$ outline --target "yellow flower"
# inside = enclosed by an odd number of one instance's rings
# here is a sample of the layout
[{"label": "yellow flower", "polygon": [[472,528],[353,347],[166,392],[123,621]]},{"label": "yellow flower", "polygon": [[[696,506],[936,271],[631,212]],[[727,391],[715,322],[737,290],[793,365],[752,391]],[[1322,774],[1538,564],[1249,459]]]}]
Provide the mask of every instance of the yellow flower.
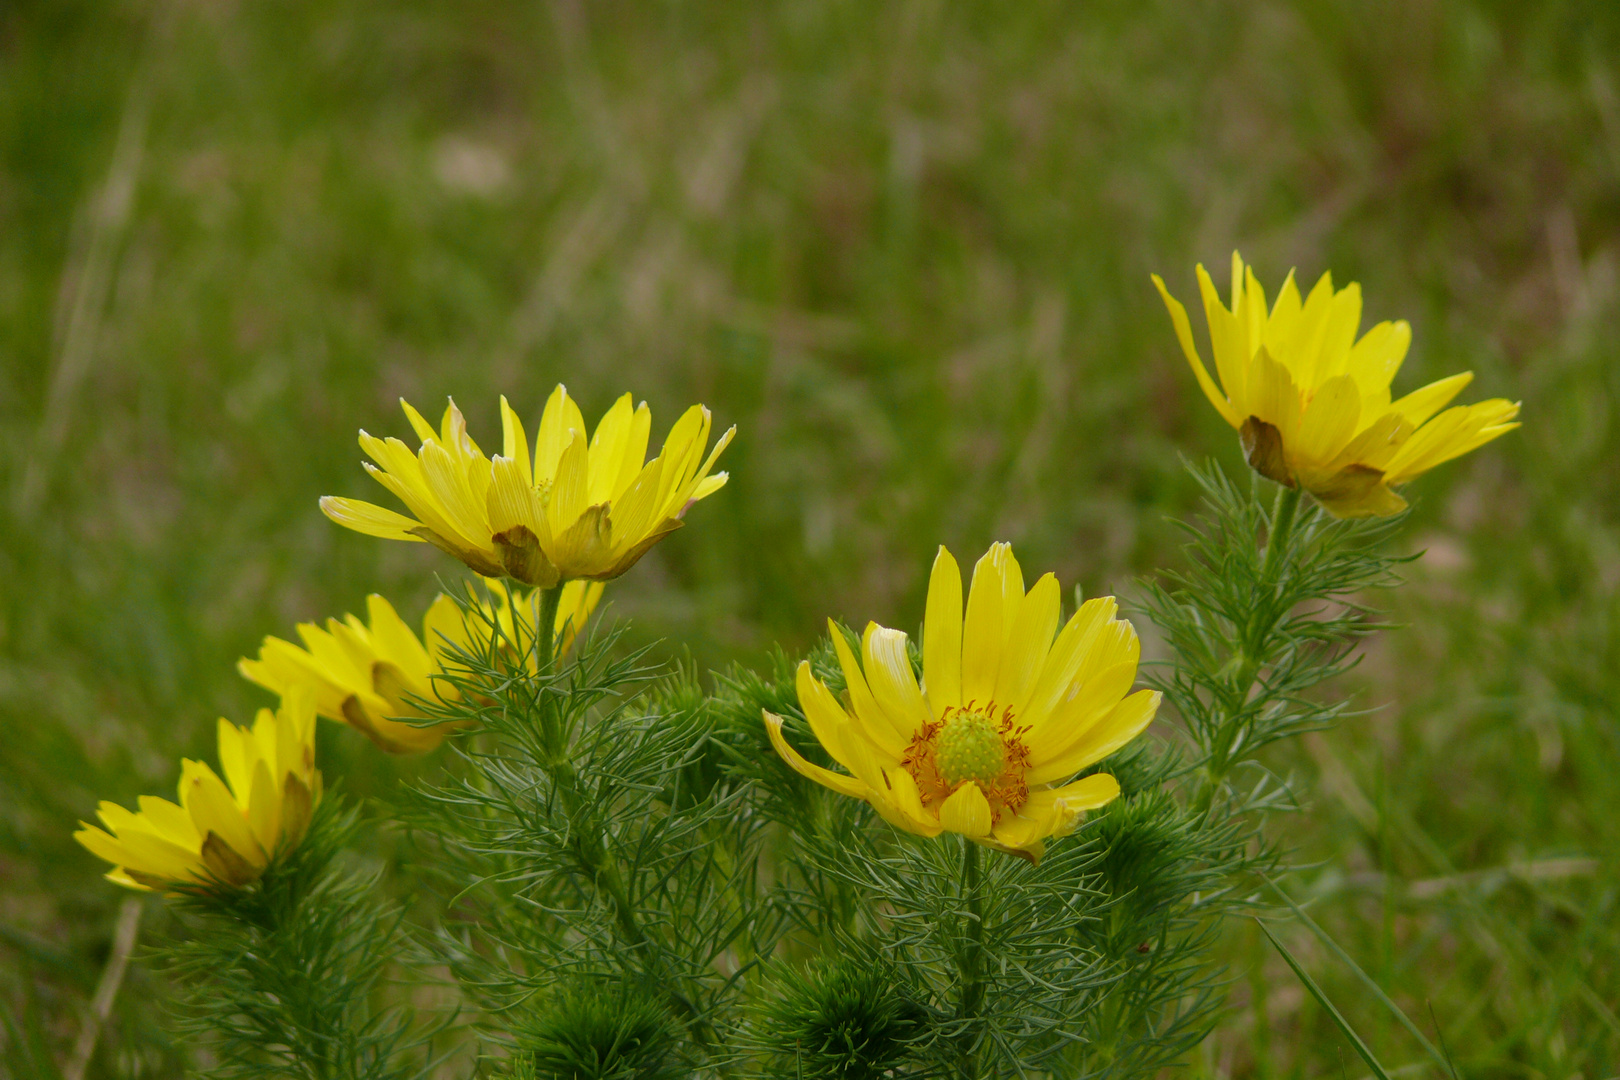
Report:
[{"label": "yellow flower", "polygon": [[1205,394],[1232,427],[1239,430],[1248,464],[1275,482],[1309,491],[1329,512],[1339,517],[1389,516],[1407,506],[1393,488],[1518,426],[1518,404],[1500,398],[1441,411],[1473,378],[1469,372],[1451,376],[1392,401],[1389,387],[1408,350],[1412,333],[1406,321],[1380,323],[1356,340],[1361,318],[1361,293],[1356,282],[1336,292],[1326,272],[1302,302],[1291,271],[1268,314],[1265,293],[1252,271],[1233,253],[1232,310],[1226,309],[1202,264],[1196,267],[1221,390],[1215,385],[1197,352],[1185,307],[1171,296],[1157,274],[1152,276],[1169,310],[1181,346]]},{"label": "yellow flower", "polygon": [[[415,726],[394,718],[419,718],[424,715],[412,698],[454,700],[457,692],[439,676],[453,647],[468,648],[472,639],[461,607],[448,596],[440,594],[427,611],[420,640],[385,598],[375,594],[367,597],[369,626],[352,614],[328,620],[326,630],[307,622],[296,627],[304,647],[270,635],[263,640],[257,661],[242,657],[237,666],[244,677],[280,695],[299,685],[310,688],[318,714],[351,725],[389,753],[419,753],[437,748],[452,725]],[[576,580],[564,587],[555,622],[559,656],[566,651],[598,602],[603,584]],[[492,611],[486,603],[486,616],[498,622],[505,642],[518,643],[519,625],[514,623],[510,593],[500,580],[484,579],[496,602]],[[522,627],[534,627],[538,614],[537,592],[518,595],[529,608]],[[534,651],[524,648],[530,670],[534,667]]]},{"label": "yellow flower", "polygon": [[645,464],[651,414],[645,403],[634,409],[627,393],[604,415],[587,444],[585,423],[578,407],[560,384],[549,398],[540,423],[532,460],[522,424],[503,396],[504,453],[488,460],[467,434],[463,416],[451,401],[438,433],[408,403],[400,402],[423,444],[414,456],[399,439],[381,440],[361,431],[360,444],[376,463],[365,467],[415,515],[414,519],[365,502],[329,496],[320,500],[323,511],[334,521],[356,531],[385,538],[431,542],[486,577],[509,576],[524,584],[546,587],[571,579],[608,580],[625,572],[658,540],[678,528],[689,505],[723,487],[728,474],[708,474],[736,429],[729,429],[704,458],[712,418],[702,405],[692,406],[672,428],[659,455]]},{"label": "yellow flower", "polygon": [[307,694],[295,692],[284,698],[279,711],[261,709],[251,730],[218,720],[218,742],[224,782],[206,763],[184,759],[178,789],[179,805],[150,795],[139,798],[139,813],[110,802],[101,802],[98,815],[108,831],[83,822],[74,837],[91,852],[115,865],[107,879],[134,889],[166,888],[177,885],[240,886],[256,881],[273,859],[299,844],[322,793],[322,779],[314,764],[315,711]]},{"label": "yellow flower", "polygon": [[894,826],[926,837],[949,831],[1038,862],[1046,838],[1071,832],[1080,812],[1105,805],[1120,793],[1116,778],[1103,772],[1070,782],[1076,773],[1123,747],[1149,724],[1160,702],[1157,691],[1127,693],[1134,681],[1140,646],[1130,622],[1117,619],[1114,598],[1089,600],[1058,633],[1061,599],[1056,577],[1047,573],[1026,594],[1020,569],[1008,544],[994,544],[976,565],[964,616],[961,580],[956,560],[942,546],[932,568],[922,649],[923,685],[915,678],[904,633],[869,623],[863,635],[861,663],[834,626],[832,633],[848,689],[843,703],[802,663],[796,676],[799,701],[816,739],[848,775],[812,765],[784,740],[781,717],[765,713],[769,736],[778,753],[798,772],[832,790],[866,800]]}]

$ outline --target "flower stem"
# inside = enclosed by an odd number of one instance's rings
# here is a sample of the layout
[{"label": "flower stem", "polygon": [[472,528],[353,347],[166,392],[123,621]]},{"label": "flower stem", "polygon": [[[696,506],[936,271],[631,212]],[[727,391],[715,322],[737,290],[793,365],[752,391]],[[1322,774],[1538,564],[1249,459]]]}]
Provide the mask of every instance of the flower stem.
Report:
[{"label": "flower stem", "polygon": [[[555,620],[564,584],[560,582],[555,586],[541,590],[535,628],[536,671],[542,681],[551,677],[555,656]],[[567,736],[558,705],[551,695],[543,693],[540,700],[540,717],[543,740],[554,768],[567,770],[571,779],[571,769],[567,764]]]},{"label": "flower stem", "polygon": [[1262,569],[1262,581],[1268,587],[1275,587],[1283,556],[1291,536],[1302,494],[1301,487],[1281,487],[1274,508],[1267,542],[1265,559]]},{"label": "flower stem", "polygon": [[979,845],[964,835],[962,867],[962,894],[965,901],[967,918],[966,941],[959,956],[961,987],[959,1018],[963,1023],[961,1038],[960,1073],[963,1080],[980,1080],[978,1052],[979,1034],[977,1022],[982,1009],[985,990],[982,978],[983,929]]},{"label": "flower stem", "polygon": [[[1235,663],[1230,666],[1231,674],[1224,697],[1229,719],[1216,737],[1205,772],[1203,789],[1196,803],[1200,811],[1207,811],[1230,769],[1232,751],[1239,733],[1237,718],[1247,702],[1259,671],[1265,639],[1276,623],[1253,617],[1242,629]],[[1302,496],[1302,488],[1295,486],[1280,488],[1273,508],[1256,595],[1269,600],[1274,596],[1282,575]],[[1263,602],[1256,610],[1266,610]]]},{"label": "flower stem", "polygon": [[555,644],[556,640],[555,623],[564,584],[560,582],[555,586],[541,590],[539,610],[535,629],[538,651],[538,668],[543,674],[551,667],[555,656]]}]

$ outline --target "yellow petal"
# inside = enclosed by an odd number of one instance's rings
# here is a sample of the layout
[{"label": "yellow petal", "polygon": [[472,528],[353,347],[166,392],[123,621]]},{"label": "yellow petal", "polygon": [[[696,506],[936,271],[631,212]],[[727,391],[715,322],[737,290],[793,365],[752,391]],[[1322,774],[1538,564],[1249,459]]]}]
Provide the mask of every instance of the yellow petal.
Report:
[{"label": "yellow petal", "polygon": [[284,696],[281,708],[275,716],[275,732],[277,745],[275,774],[278,778],[289,773],[308,780],[316,775],[314,765],[315,713],[310,696],[302,688],[294,687]]},{"label": "yellow petal", "polygon": [[685,487],[694,470],[706,444],[711,421],[710,411],[702,405],[692,405],[677,421],[668,435],[658,457],[664,466],[661,473],[657,504],[659,516],[673,516],[684,502]]},{"label": "yellow petal", "polygon": [[[588,445],[582,427],[572,431],[555,466],[555,478],[546,507],[547,523],[553,536],[559,540],[581,517],[589,505],[588,498]],[[564,564],[561,556],[548,553],[560,567]]]},{"label": "yellow petal", "polygon": [[939,806],[940,823],[943,829],[976,838],[990,835],[993,819],[991,808],[986,797],[975,782],[969,780],[960,787]]},{"label": "yellow petal", "polygon": [[1252,350],[1237,319],[1221,302],[1210,276],[1200,263],[1196,268],[1216,368],[1232,409],[1238,415],[1243,415],[1248,398],[1247,367]]},{"label": "yellow petal", "polygon": [[1049,789],[1049,796],[1055,802],[1063,802],[1071,810],[1088,810],[1100,808],[1118,797],[1120,788],[1116,778],[1109,774],[1099,772],[1058,788]]},{"label": "yellow petal", "polygon": [[541,512],[538,496],[527,475],[528,459],[500,455],[491,460],[491,482],[486,495],[486,509],[492,534],[503,534],[516,527],[524,527],[537,537],[541,534]]},{"label": "yellow petal", "polygon": [[136,880],[122,867],[114,867],[114,869],[103,875],[106,880],[127,888],[139,891],[152,891],[152,887]]},{"label": "yellow petal", "polygon": [[834,760],[848,768],[853,755],[844,744],[842,733],[848,716],[823,682],[814,676],[807,661],[802,661],[796,672],[796,688],[800,706],[817,740]]},{"label": "yellow petal", "polygon": [[903,745],[919,730],[933,719],[919,687],[910,660],[907,635],[900,631],[880,627],[870,622],[863,636],[863,666],[873,698],[891,730]]},{"label": "yellow petal", "polygon": [[1009,545],[997,542],[977,561],[969,590],[963,634],[962,671],[962,695],[964,702],[975,702],[986,707],[993,697],[1006,640],[1022,598],[1022,580]]},{"label": "yellow petal", "polygon": [[1284,366],[1296,386],[1302,391],[1309,392],[1318,385],[1317,364],[1333,308],[1334,292],[1330,273],[1324,273],[1306,297],[1293,337],[1282,351],[1272,354],[1274,359]]},{"label": "yellow petal", "polygon": [[1057,813],[1054,800],[1041,798],[1042,792],[1035,792],[1024,804],[1015,815],[1005,815],[993,827],[992,835],[995,841],[1007,849],[1015,851],[1029,851],[1052,833],[1056,821]]},{"label": "yellow petal", "polygon": [[1072,830],[1082,812],[1104,806],[1119,795],[1119,787],[1115,778],[1108,774],[1094,774],[1062,787],[1033,791],[1016,816],[1004,819],[994,829],[994,839],[1010,848],[1027,849],[1049,837],[1066,835]]},{"label": "yellow petal", "polygon": [[[1364,410],[1362,429],[1326,467],[1329,474],[1357,464],[1381,470],[1412,432],[1412,428],[1401,414],[1391,411],[1368,421]],[[1363,410],[1367,403],[1363,397]]]},{"label": "yellow petal", "polygon": [[948,550],[941,544],[932,567],[926,605],[922,647],[925,689],[933,719],[941,716],[946,708],[962,705],[961,676],[963,617],[963,602],[961,578],[957,562]]},{"label": "yellow petal", "polygon": [[915,780],[904,767],[884,769],[883,777],[886,787],[884,794],[887,801],[896,813],[900,827],[917,834],[931,837],[936,836],[942,831],[937,816],[929,813],[923,805]]},{"label": "yellow petal", "polygon": [[320,509],[329,519],[342,526],[363,534],[382,538],[422,543],[422,538],[411,533],[422,523],[398,513],[363,501],[324,495],[319,502]]},{"label": "yellow petal", "polygon": [[1048,783],[1070,776],[1089,765],[1110,755],[1131,741],[1153,720],[1162,696],[1156,691],[1142,690],[1124,699],[1100,722],[1092,726],[1083,737],[1064,753],[1028,770],[1024,778],[1031,786]]},{"label": "yellow petal", "polygon": [[582,631],[599,601],[604,588],[603,581],[569,581],[565,586],[559,605],[554,625],[554,632],[559,638],[557,646],[560,654],[566,654],[577,635]]},{"label": "yellow petal", "polygon": [[1250,366],[1249,414],[1277,428],[1283,437],[1285,446],[1292,446],[1292,442],[1297,436],[1302,409],[1301,394],[1288,370],[1274,358],[1267,348],[1263,347],[1254,357]]},{"label": "yellow petal", "polygon": [[155,796],[141,796],[138,800],[140,815],[158,835],[185,849],[194,851],[199,848],[201,840],[189,815],[183,808],[172,802]]},{"label": "yellow petal", "polygon": [[694,503],[707,497],[725,486],[730,475],[724,471],[706,478],[695,486],[689,501]]},{"label": "yellow petal", "polygon": [[1391,406],[1392,410],[1401,414],[1415,428],[1420,427],[1449,403],[1465,388],[1471,383],[1474,377],[1472,372],[1463,372],[1427,385],[1395,401]]},{"label": "yellow petal", "polygon": [[435,666],[442,668],[446,655],[455,647],[467,648],[471,642],[466,618],[459,604],[449,596],[441,593],[435,599],[424,616],[423,629],[423,640]]},{"label": "yellow petal", "polygon": [[836,773],[809,762],[788,744],[781,733],[782,718],[765,710],[763,715],[771,743],[778,753],[789,766],[807,778],[842,794],[865,799],[868,790],[865,784],[853,777]]},{"label": "yellow petal", "polygon": [[1303,303],[1295,278],[1295,271],[1291,269],[1281,287],[1266,324],[1265,332],[1259,345],[1276,355],[1288,346],[1297,331],[1303,308]]},{"label": "yellow petal", "polygon": [[1364,401],[1372,404],[1372,411],[1382,412],[1390,403],[1389,388],[1399,370],[1410,347],[1411,327],[1405,320],[1392,322],[1386,321],[1373,326],[1352,348],[1346,370],[1356,379],[1362,390]]},{"label": "yellow petal", "polygon": [[362,463],[368,474],[399,498],[423,525],[445,537],[454,537],[456,533],[430,488],[419,459],[398,439],[378,440],[361,431],[360,443],[379,464]]},{"label": "yellow petal", "polygon": [[1296,468],[1303,472],[1313,467],[1326,466],[1350,442],[1357,429],[1360,417],[1361,391],[1354,379],[1348,374],[1340,374],[1326,380],[1306,408],[1301,419],[1298,437],[1291,449]]},{"label": "yellow petal", "polygon": [[663,458],[657,458],[647,464],[634,478],[612,505],[609,517],[613,537],[627,547],[634,547],[663,524],[659,493],[662,487],[665,464]]},{"label": "yellow petal", "polygon": [[1029,749],[1031,766],[1037,768],[1056,758],[1066,756],[1072,748],[1088,736],[1091,729],[1111,713],[1129,691],[1135,680],[1136,664],[1135,659],[1128,659],[1081,678],[1071,697],[1055,708],[1044,723],[1026,733],[1024,740]]},{"label": "yellow petal", "polygon": [[627,393],[619,398],[598,423],[589,443],[588,502],[593,503],[609,502],[615,494],[618,481],[624,470],[624,454],[630,437],[634,412],[631,395]]},{"label": "yellow petal", "polygon": [[[1263,341],[1268,318],[1267,303],[1264,290],[1251,267],[1244,267],[1238,252],[1234,251],[1232,285],[1234,292],[1233,313],[1238,316],[1239,325],[1245,328],[1247,333],[1246,349],[1249,356],[1259,348]],[[1240,278],[1243,283],[1242,294],[1238,295]]]},{"label": "yellow petal", "polygon": [[1320,386],[1328,380],[1347,373],[1352,347],[1359,326],[1362,309],[1362,299],[1359,284],[1353,282],[1334,295],[1323,330],[1323,336],[1316,368],[1316,385]]},{"label": "yellow petal", "polygon": [[650,409],[643,401],[636,410],[632,419],[631,427],[621,451],[620,470],[613,486],[612,499],[617,500],[641,472],[646,462],[647,449],[650,437]]},{"label": "yellow petal", "polygon": [[441,421],[441,442],[457,459],[466,458],[479,458],[483,456],[476,444],[468,434],[464,417],[452,398],[447,398],[447,406]]},{"label": "yellow petal", "polygon": [[994,698],[1000,704],[1011,707],[1015,715],[1021,716],[1051,649],[1061,611],[1061,591],[1055,576],[1049,573],[1041,577],[1019,603],[998,674]]},{"label": "yellow petal", "polygon": [[481,551],[488,549],[490,532],[486,500],[475,496],[465,473],[448,450],[436,441],[428,441],[421,451],[422,468],[428,487],[442,511],[447,522],[466,545]]},{"label": "yellow petal", "polygon": [[551,482],[556,477],[558,461],[574,439],[570,432],[584,433],[586,429],[583,417],[577,405],[568,395],[565,387],[559,384],[547,401],[536,438],[533,477],[536,484]]},{"label": "yellow petal", "polygon": [[1494,399],[1467,406],[1452,407],[1426,424],[1404,443],[1389,464],[1386,479],[1389,484],[1402,483],[1436,466],[1468,452],[1520,426],[1511,422],[1519,413],[1519,404],[1501,399]]},{"label": "yellow petal", "polygon": [[[845,678],[846,688],[854,714],[857,729],[870,741],[882,749],[888,760],[897,761],[917,729],[907,724],[908,718],[902,715],[891,716],[875,696],[864,672],[837,625],[829,619],[828,628]],[[849,761],[840,759],[848,767]]]},{"label": "yellow petal", "polygon": [[[615,542],[613,526],[606,505],[585,506],[572,524],[553,537],[545,553],[561,578],[583,578],[604,579],[624,572],[619,566],[623,546]],[[568,469],[568,455],[564,455],[563,471]],[[543,568],[547,563],[538,560],[535,565]]]},{"label": "yellow petal", "polygon": [[[351,685],[363,680],[363,669],[356,656],[330,630],[324,630],[312,624],[300,623],[296,628],[315,669],[323,676],[344,685]],[[335,620],[329,620],[328,628],[342,628]]]},{"label": "yellow petal", "polygon": [[1024,707],[1018,714],[1020,723],[1030,727],[1032,736],[1037,736],[1054,709],[1073,694],[1101,632],[1111,625],[1117,609],[1117,601],[1112,597],[1100,597],[1087,601],[1076,611],[1057,638]]},{"label": "yellow petal", "polygon": [[381,595],[373,593],[367,597],[369,626],[379,657],[402,670],[411,681],[422,684],[434,668],[425,648],[389,602]]},{"label": "yellow petal", "polygon": [[218,718],[216,728],[221,766],[230,789],[244,799],[249,788],[254,764],[258,756],[251,744],[251,736],[223,718]]},{"label": "yellow petal", "polygon": [[884,770],[880,785],[875,787],[867,786],[864,798],[886,822],[903,831],[929,837],[937,836],[942,831],[937,821],[921,808],[914,783],[904,769]]},{"label": "yellow petal", "polygon": [[419,412],[408,402],[402,397],[398,401],[421,442],[436,438],[438,434]]},{"label": "yellow petal", "polygon": [[138,833],[115,837],[94,826],[81,822],[81,829],[74,833],[75,840],[98,857],[124,868],[171,881],[191,881],[197,862],[195,855],[152,833]]},{"label": "yellow petal", "polygon": [[1083,684],[1088,682],[1100,672],[1121,663],[1136,664],[1140,656],[1140,643],[1132,625],[1128,620],[1113,619],[1099,627],[1095,638],[1090,642],[1089,650],[1081,667],[1079,678]]},{"label": "yellow petal", "polygon": [[1158,289],[1171,317],[1177,338],[1200,386],[1208,399],[1217,409],[1228,423],[1235,428],[1241,425],[1242,419],[1214,382],[1197,353],[1185,307],[1171,296],[1159,275],[1153,273],[1152,280]]},{"label": "yellow petal", "polygon": [[532,465],[526,434],[521,420],[509,404],[506,398],[503,394],[500,399],[503,430],[503,445],[502,456],[517,463],[519,475],[525,488],[534,487]]},{"label": "yellow petal", "polygon": [[692,478],[688,481],[689,489],[683,500],[683,506],[676,513],[684,513],[686,507],[723,486],[726,474],[722,473],[713,478],[721,482],[710,485],[709,474],[718,458],[735,436],[736,429],[734,424],[715,443],[707,457]]},{"label": "yellow petal", "polygon": [[256,764],[247,796],[247,815],[249,826],[260,848],[269,855],[275,852],[279,838],[281,820],[280,793],[279,786],[273,780],[269,766],[262,760]]}]

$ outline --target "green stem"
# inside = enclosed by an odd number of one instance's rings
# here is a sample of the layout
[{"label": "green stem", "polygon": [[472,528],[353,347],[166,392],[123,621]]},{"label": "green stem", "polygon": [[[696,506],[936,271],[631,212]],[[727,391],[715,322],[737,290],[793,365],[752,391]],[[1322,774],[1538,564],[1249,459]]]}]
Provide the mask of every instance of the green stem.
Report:
[{"label": "green stem", "polygon": [[[1273,508],[1260,575],[1259,593],[1269,598],[1279,586],[1302,497],[1302,488],[1295,486],[1280,489]],[[1252,622],[1243,628],[1236,663],[1224,698],[1229,715],[1235,718],[1243,709],[1258,675],[1265,639],[1272,629],[1272,623]],[[1227,724],[1217,737],[1205,773],[1205,784],[1197,804],[1201,812],[1208,809],[1230,769],[1230,754],[1239,729],[1235,721]]]},{"label": "green stem", "polygon": [[[675,1009],[686,1019],[697,1041],[711,1052],[716,1044],[716,1033],[680,987],[678,980],[666,976],[655,944],[649,940],[639,922],[619,867],[598,838],[582,828],[573,841],[580,868],[608,903],[627,952],[642,956],[656,983],[665,991]],[[551,776],[569,814],[581,827],[586,825],[589,815],[583,813],[585,800],[575,770],[568,759],[567,732],[549,701],[542,713]],[[564,585],[560,581],[556,586],[541,590],[536,628],[537,669],[542,679],[551,674],[556,660],[556,618]]]},{"label": "green stem", "polygon": [[555,623],[564,584],[560,582],[555,586],[541,590],[539,610],[535,631],[538,650],[538,668],[542,675],[548,672],[555,658],[555,644],[556,640]]},{"label": "green stem", "polygon": [[[551,676],[555,658],[555,620],[564,584],[560,583],[555,586],[541,590],[539,607],[533,631],[537,656],[536,671],[542,682]],[[542,738],[554,770],[567,770],[567,734],[556,703],[552,695],[542,691],[540,702],[540,715]]]},{"label": "green stem", "polygon": [[1262,582],[1269,587],[1275,586],[1296,519],[1302,495],[1301,487],[1295,486],[1280,488],[1274,509],[1266,547],[1266,555],[1262,570]]},{"label": "green stem", "polygon": [[959,1019],[964,1023],[961,1037],[960,1074],[964,1080],[979,1080],[978,1039],[979,1034],[977,1021],[982,1009],[985,992],[982,976],[983,939],[984,935],[979,857],[979,845],[963,836],[962,893],[967,909],[967,940],[959,958],[961,985]]}]

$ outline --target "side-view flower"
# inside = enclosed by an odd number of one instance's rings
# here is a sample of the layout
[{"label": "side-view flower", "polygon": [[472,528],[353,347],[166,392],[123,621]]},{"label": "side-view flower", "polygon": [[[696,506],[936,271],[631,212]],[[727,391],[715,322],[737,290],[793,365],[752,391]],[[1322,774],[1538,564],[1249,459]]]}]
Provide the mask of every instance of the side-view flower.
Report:
[{"label": "side-view flower", "polygon": [[1058,632],[1062,593],[1053,574],[1044,574],[1028,592],[1009,544],[997,543],[976,564],[964,614],[960,572],[953,556],[942,546],[933,564],[922,641],[923,683],[917,683],[904,633],[870,623],[864,631],[859,662],[835,625],[829,624],[849,691],[844,704],[802,662],[796,676],[800,704],[816,738],[848,775],[814,765],[792,748],[782,735],[782,718],[764,714],[772,744],[792,768],[829,789],[867,801],[894,826],[927,837],[949,831],[1038,862],[1046,839],[1072,831],[1081,812],[1103,806],[1119,794],[1119,783],[1107,773],[1071,778],[1134,739],[1154,717],[1161,695],[1145,689],[1130,695],[1141,647],[1130,622],[1116,618],[1117,603],[1110,597],[1088,600]]},{"label": "side-view flower", "polygon": [[403,502],[414,518],[358,500],[326,496],[320,506],[331,520],[362,533],[390,539],[431,542],[486,577],[508,576],[524,584],[546,588],[573,579],[607,580],[623,574],[656,542],[681,526],[686,508],[724,486],[727,473],[709,474],[736,429],[725,432],[705,457],[712,419],[707,408],[694,404],[673,426],[658,457],[645,461],[651,422],[648,405],[634,406],[626,393],[605,414],[588,440],[580,409],[559,384],[542,414],[532,458],[522,422],[502,397],[503,452],[490,460],[467,434],[465,420],[452,400],[437,433],[409,403],[400,403],[422,443],[414,455],[400,439],[379,439],[361,431],[359,443],[376,464],[364,463],[368,471]]},{"label": "side-view flower", "polygon": [[180,886],[239,887],[255,881],[277,856],[297,846],[322,795],[322,779],[314,764],[315,710],[308,694],[294,690],[276,711],[261,709],[251,729],[239,727],[222,718],[218,722],[219,754],[224,780],[206,763],[183,759],[177,804],[154,796],[140,797],[138,813],[104,800],[97,812],[106,829],[83,822],[74,837],[95,855],[115,864],[107,879],[139,891]]},{"label": "side-view flower", "polygon": [[1225,307],[1203,265],[1196,267],[1220,387],[1216,386],[1197,351],[1186,310],[1155,273],[1152,278],[1169,310],[1178,340],[1207,398],[1239,434],[1248,464],[1279,484],[1309,491],[1326,510],[1338,517],[1388,516],[1403,511],[1407,502],[1392,489],[1515,428],[1520,405],[1501,398],[1445,409],[1473,378],[1471,371],[1453,375],[1392,401],[1390,386],[1410,347],[1411,329],[1405,321],[1379,323],[1357,340],[1363,306],[1358,283],[1336,291],[1327,272],[1302,301],[1291,270],[1271,308],[1253,271],[1235,251],[1232,260],[1232,308]]},{"label": "side-view flower", "polygon": [[[455,688],[439,679],[452,648],[469,646],[471,630],[460,606],[450,597],[441,593],[427,609],[420,640],[386,599],[374,593],[367,598],[369,625],[352,614],[328,619],[325,630],[310,622],[296,626],[304,647],[273,636],[265,637],[257,659],[240,658],[237,668],[245,678],[281,696],[302,685],[311,691],[318,715],[353,726],[386,752],[399,754],[429,752],[441,743],[450,725],[417,726],[403,721],[424,716],[416,701],[454,698]],[[554,622],[559,655],[565,653],[601,598],[602,582],[574,581],[564,587]],[[533,592],[517,593],[517,602],[528,610],[515,619],[513,595],[499,579],[484,579],[495,604],[486,606],[485,617],[500,627],[502,640],[522,646],[518,634],[536,623],[539,609]],[[527,666],[534,667],[533,649],[522,648]]]}]

